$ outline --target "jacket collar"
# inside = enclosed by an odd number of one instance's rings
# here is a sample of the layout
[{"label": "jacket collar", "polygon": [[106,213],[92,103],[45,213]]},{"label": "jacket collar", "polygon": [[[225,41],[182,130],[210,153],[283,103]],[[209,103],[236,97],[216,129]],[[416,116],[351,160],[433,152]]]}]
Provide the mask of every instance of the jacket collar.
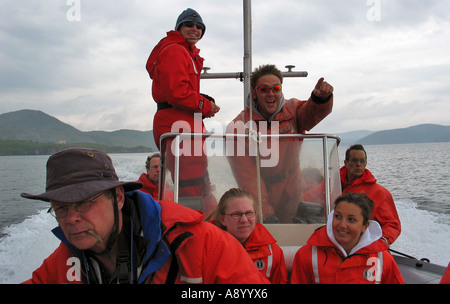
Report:
[{"label": "jacket collar", "polygon": [[158,57],[162,50],[168,46],[174,44],[178,44],[185,48],[190,54],[192,58],[194,58],[199,55],[200,51],[195,45],[191,45],[187,43],[185,38],[177,31],[167,31],[167,36],[160,40],[158,44],[155,46],[150,55],[147,64],[147,68],[149,72],[152,80],[154,76],[154,67],[158,59]]},{"label": "jacket collar", "polygon": [[255,223],[255,227],[245,244],[245,248],[249,248],[258,247],[271,244],[275,244],[277,242],[269,232],[263,225],[259,223]]},{"label": "jacket collar", "polygon": [[376,179],[372,173],[366,168],[361,177],[353,181],[353,183],[349,185],[348,183],[347,174],[347,169],[344,165],[340,168],[340,172],[341,182],[343,187],[342,188],[344,189],[349,186],[352,185],[360,184],[365,183],[371,184],[372,183],[376,183]]}]

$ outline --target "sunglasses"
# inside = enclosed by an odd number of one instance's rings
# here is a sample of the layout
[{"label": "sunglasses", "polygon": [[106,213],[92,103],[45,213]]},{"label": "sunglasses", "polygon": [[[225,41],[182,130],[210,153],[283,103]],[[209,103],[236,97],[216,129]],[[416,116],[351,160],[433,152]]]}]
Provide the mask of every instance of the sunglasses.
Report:
[{"label": "sunglasses", "polygon": [[267,85],[263,85],[256,88],[256,89],[260,92],[264,94],[268,94],[271,90],[273,93],[277,93],[281,91],[282,89],[282,85],[276,85],[272,87],[266,86]]},{"label": "sunglasses", "polygon": [[186,27],[191,28],[195,26],[198,30],[204,30],[205,27],[201,24],[196,22],[190,21],[188,21],[181,24]]}]

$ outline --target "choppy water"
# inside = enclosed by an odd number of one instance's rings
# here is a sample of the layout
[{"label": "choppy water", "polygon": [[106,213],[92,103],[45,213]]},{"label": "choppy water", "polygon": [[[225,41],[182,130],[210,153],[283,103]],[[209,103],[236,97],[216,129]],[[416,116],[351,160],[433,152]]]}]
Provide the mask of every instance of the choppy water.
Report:
[{"label": "choppy water", "polygon": [[[437,143],[435,144],[389,145],[365,146],[368,153],[368,168],[383,186],[390,190],[394,198],[402,224],[402,234],[391,248],[419,258],[427,257],[434,263],[446,266],[450,259],[450,172],[450,143]],[[43,260],[58,246],[59,242],[49,231],[56,225],[55,219],[46,213],[47,203],[20,198],[20,192],[39,193],[44,192],[45,182],[45,167],[48,156],[0,156],[0,283],[19,283],[29,278],[33,270],[40,266]],[[121,180],[137,180],[143,169],[147,154],[111,154],[118,174]],[[340,147],[340,160],[342,164],[346,147]]]}]

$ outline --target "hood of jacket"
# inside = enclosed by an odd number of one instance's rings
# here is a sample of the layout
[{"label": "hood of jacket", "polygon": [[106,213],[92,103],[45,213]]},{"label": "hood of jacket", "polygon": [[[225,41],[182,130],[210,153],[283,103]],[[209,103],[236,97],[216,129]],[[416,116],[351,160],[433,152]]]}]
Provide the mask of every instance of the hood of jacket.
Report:
[{"label": "hood of jacket", "polygon": [[154,48],[151,53],[146,64],[146,68],[152,80],[154,77],[154,68],[157,62],[159,55],[163,49],[170,45],[174,44],[178,44],[185,48],[189,52],[193,58],[199,55],[200,50],[194,45],[191,46],[181,34],[177,31],[168,31],[166,37],[160,40],[158,44]]},{"label": "hood of jacket", "polygon": [[338,248],[341,253],[344,257],[350,256],[356,253],[362,254],[366,253],[377,252],[389,249],[386,243],[381,240],[382,232],[381,226],[375,221],[369,219],[369,225],[365,232],[361,235],[359,241],[349,254],[345,251],[343,247],[338,243],[334,236],[332,229],[332,222],[334,214],[334,210],[329,214],[326,227],[322,227],[323,229],[316,230],[308,241],[308,243],[314,246],[323,247],[330,247],[330,246]]}]

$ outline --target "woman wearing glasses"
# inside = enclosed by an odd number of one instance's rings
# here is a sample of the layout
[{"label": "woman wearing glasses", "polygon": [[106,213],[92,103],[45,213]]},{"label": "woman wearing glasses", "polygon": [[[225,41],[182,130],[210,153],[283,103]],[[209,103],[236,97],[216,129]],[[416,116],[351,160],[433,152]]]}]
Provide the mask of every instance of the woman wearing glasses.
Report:
[{"label": "woman wearing glasses", "polygon": [[[160,146],[160,138],[163,134],[172,132],[205,133],[206,129],[203,123],[203,118],[213,117],[220,109],[215,103],[213,98],[200,93],[200,78],[204,60],[199,54],[201,50],[196,47],[196,43],[205,35],[206,27],[201,17],[195,10],[188,8],[180,14],[176,22],[175,30],[169,31],[166,37],[161,40],[152,51],[148,59],[146,67],[152,81],[152,96],[157,105],[157,110],[153,122],[153,133],[155,142],[159,150],[163,152]],[[180,197],[203,197],[203,208],[207,211],[214,208],[217,204],[210,192],[210,183],[207,172],[207,159],[205,155],[194,156],[195,146],[199,146],[202,152],[203,139],[194,140],[192,147],[192,152],[189,156],[185,151],[183,156],[180,160],[180,165],[183,169],[180,173]],[[170,162],[166,164],[170,168],[173,166]]]},{"label": "woman wearing glasses", "polygon": [[288,276],[282,249],[276,243],[276,241],[266,228],[255,220],[257,215],[255,209],[256,203],[250,193],[244,190],[237,188],[232,188],[223,194],[216,209],[206,220],[211,222],[217,226],[233,235],[244,247],[254,262],[258,270],[268,279],[274,284],[284,284],[288,282]]},{"label": "woman wearing glasses", "polygon": [[[256,122],[258,132],[270,134],[304,134],[315,126],[332,111],[333,99],[333,87],[320,77],[308,100],[302,101],[294,98],[285,100],[282,90],[283,76],[280,70],[274,65],[262,65],[255,69],[251,76],[252,98],[253,105],[251,117],[249,107],[245,108],[227,127],[227,133],[236,133],[241,134],[248,131],[237,128],[242,121],[246,126],[250,119]],[[292,157],[288,155],[298,155],[301,143],[297,142],[288,143],[284,142],[279,142],[279,161],[274,167],[261,168],[261,187],[263,211],[264,222],[292,222],[296,215],[298,202],[302,199],[301,178],[298,157]],[[250,192],[254,197],[258,197],[256,190],[256,162],[249,157],[228,157],[236,179],[240,187]]]}]

